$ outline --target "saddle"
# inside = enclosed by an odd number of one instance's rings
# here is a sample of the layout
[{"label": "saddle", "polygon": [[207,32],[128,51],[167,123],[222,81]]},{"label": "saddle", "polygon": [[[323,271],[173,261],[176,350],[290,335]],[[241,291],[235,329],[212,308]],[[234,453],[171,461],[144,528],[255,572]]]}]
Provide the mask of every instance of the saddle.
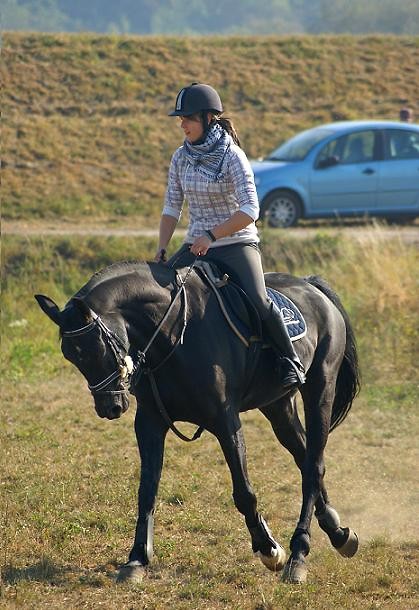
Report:
[{"label": "saddle", "polygon": [[[218,301],[221,310],[229,326],[247,348],[254,342],[263,343],[262,324],[258,313],[246,293],[225,274],[222,274],[216,264],[198,260],[195,265],[196,270],[204,281],[211,287]],[[280,311],[291,341],[296,341],[305,336],[307,329],[304,317],[294,302],[285,295],[270,287],[266,287],[268,295]],[[262,348],[270,346],[263,344]]]}]

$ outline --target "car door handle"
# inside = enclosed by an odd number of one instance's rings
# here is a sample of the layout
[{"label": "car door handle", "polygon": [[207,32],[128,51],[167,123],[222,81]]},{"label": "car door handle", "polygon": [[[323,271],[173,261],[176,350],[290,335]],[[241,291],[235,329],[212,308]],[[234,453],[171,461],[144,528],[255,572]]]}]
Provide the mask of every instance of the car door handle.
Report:
[{"label": "car door handle", "polygon": [[362,173],[367,175],[371,175],[371,174],[375,173],[375,170],[371,168],[367,168],[365,169],[364,169]]}]

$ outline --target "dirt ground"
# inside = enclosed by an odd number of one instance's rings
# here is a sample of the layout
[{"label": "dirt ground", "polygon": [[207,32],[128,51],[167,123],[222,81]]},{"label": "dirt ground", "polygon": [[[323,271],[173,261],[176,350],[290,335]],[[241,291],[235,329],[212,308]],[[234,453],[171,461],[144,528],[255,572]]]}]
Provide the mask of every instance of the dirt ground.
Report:
[{"label": "dirt ground", "polygon": [[[143,227],[140,222],[131,219],[129,225],[121,223],[100,223],[84,219],[78,223],[54,220],[30,221],[2,221],[2,231],[3,235],[58,236],[78,235],[83,236],[128,236],[157,237],[159,228]],[[348,220],[344,222],[336,222],[322,223],[318,221],[304,221],[303,225],[288,229],[278,231],[278,234],[294,237],[305,238],[313,236],[320,231],[330,233],[341,233],[362,240],[366,240],[378,235],[383,239],[398,238],[407,243],[419,243],[419,220],[417,219],[414,223],[405,225],[390,225],[371,223],[360,220]],[[178,228],[176,231],[179,236],[185,234],[185,228]]]}]

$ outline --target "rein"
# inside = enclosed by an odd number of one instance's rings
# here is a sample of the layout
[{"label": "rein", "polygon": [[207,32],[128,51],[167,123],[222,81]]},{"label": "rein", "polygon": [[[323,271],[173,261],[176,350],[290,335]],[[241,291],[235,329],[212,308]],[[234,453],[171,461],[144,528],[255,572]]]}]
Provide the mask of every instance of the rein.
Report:
[{"label": "rein", "polygon": [[162,366],[172,354],[178,345],[178,344],[183,342],[183,337],[187,323],[186,315],[187,309],[187,294],[185,288],[186,282],[196,263],[196,258],[189,267],[183,279],[181,277],[179,284],[179,289],[152,336],[144,349],[137,352],[138,363],[134,365],[134,369],[132,374],[134,383],[134,386],[137,380],[137,375],[141,373],[141,365],[145,365],[146,354],[158,335],[163,325],[173,308],[180,294],[183,294],[184,298],[184,315],[182,331],[173,348],[160,364],[152,369],[153,372]]}]

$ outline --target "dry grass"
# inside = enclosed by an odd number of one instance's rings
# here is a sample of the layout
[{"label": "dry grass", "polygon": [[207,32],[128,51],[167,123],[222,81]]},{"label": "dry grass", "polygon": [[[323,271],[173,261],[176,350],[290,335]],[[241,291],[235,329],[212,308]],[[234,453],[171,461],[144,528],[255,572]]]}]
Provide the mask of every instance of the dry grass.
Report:
[{"label": "dry grass", "polygon": [[407,100],[413,107],[419,98],[419,87],[416,75],[419,58],[419,37],[378,36],[356,37],[350,36],[234,37],[178,38],[8,33],[4,38],[4,142],[3,213],[5,218],[45,218],[74,219],[96,215],[100,222],[125,222],[128,214],[140,226],[155,225],[159,217],[170,156],[181,140],[180,132],[166,115],[179,88],[192,80],[209,81],[220,90],[228,112],[235,120],[246,151],[251,158],[265,154],[282,140],[301,129],[339,117],[349,119],[372,118],[396,119],[400,107]]},{"label": "dry grass", "polygon": [[[412,529],[417,503],[414,491],[417,450],[412,432],[418,425],[417,411],[400,405],[396,410],[371,409],[369,402],[359,399],[349,420],[329,438],[327,483],[343,522],[359,532],[362,546],[356,558],[346,561],[337,555],[314,525],[309,584],[303,587],[285,586],[253,558],[245,527],[232,502],[229,475],[216,441],[207,434],[191,448],[169,435],[156,516],[156,562],[140,587],[116,586],[114,580],[117,564],[124,561],[132,540],[135,517],[138,462],[132,426],[133,411],[117,422],[102,422],[95,417],[87,391],[76,373],[65,370],[59,377],[30,387],[23,384],[7,391],[8,410],[3,433],[3,481],[1,518],[2,538],[2,607],[36,608],[120,608],[263,609],[386,608],[393,610],[413,610],[417,597],[418,542]],[[256,412],[243,417],[249,456],[249,470],[262,510],[277,537],[286,546],[298,516],[300,498],[299,477],[291,458],[279,449],[266,421]]]}]

